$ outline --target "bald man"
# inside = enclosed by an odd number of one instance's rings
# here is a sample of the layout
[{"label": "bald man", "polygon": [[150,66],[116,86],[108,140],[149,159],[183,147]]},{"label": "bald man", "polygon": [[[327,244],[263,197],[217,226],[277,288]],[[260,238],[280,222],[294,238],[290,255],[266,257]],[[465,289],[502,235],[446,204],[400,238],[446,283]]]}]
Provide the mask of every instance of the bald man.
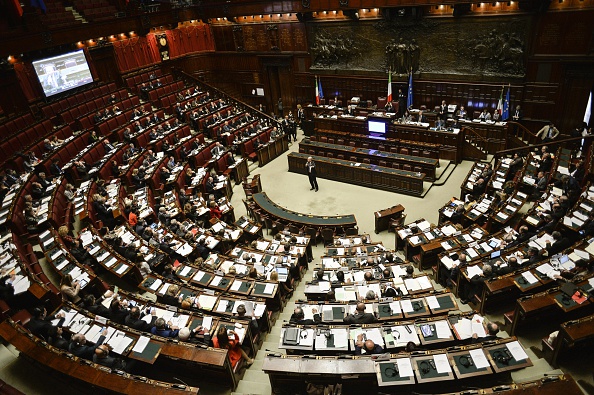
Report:
[{"label": "bald man", "polygon": [[493,322],[488,322],[485,327],[487,334],[487,336],[479,338],[477,334],[475,332],[472,336],[471,343],[477,343],[487,341],[495,340],[497,339],[497,335],[499,332],[499,328],[497,324]]},{"label": "bald man", "polygon": [[349,314],[343,318],[343,323],[354,324],[367,324],[371,323],[376,322],[376,317],[371,313],[366,313],[365,311],[366,307],[365,304],[361,302],[357,304],[356,309],[354,314]]},{"label": "bald man", "polygon": [[368,339],[364,341],[363,334],[359,334],[355,343],[355,355],[363,355],[380,354],[384,352],[383,347],[375,344],[372,340]]}]

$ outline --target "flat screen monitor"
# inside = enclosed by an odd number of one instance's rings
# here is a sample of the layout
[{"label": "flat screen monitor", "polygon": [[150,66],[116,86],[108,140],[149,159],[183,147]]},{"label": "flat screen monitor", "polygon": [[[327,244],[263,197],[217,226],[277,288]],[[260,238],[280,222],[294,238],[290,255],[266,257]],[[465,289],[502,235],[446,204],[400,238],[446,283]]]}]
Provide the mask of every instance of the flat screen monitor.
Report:
[{"label": "flat screen monitor", "polygon": [[50,97],[63,92],[80,87],[93,82],[93,78],[84,54],[82,49],[77,51],[68,53],[36,61],[32,63],[43,90],[46,97]]},{"label": "flat screen monitor", "polygon": [[386,122],[368,119],[368,128],[369,134],[379,134],[383,135],[385,134],[387,130],[387,126]]}]

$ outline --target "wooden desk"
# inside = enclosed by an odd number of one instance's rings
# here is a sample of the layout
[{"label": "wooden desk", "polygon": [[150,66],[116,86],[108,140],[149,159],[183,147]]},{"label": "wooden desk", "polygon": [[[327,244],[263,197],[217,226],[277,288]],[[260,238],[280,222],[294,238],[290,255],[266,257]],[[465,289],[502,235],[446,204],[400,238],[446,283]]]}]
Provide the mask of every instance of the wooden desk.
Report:
[{"label": "wooden desk", "polygon": [[[404,389],[404,394],[413,391],[424,393],[440,393],[460,391],[460,383],[453,375],[457,364],[456,357],[460,355],[460,351],[470,354],[470,350],[482,350],[486,356],[489,350],[478,345],[460,347],[453,350],[420,351],[413,354],[405,353],[392,354],[389,361],[376,361],[368,356],[331,356],[326,357],[296,356],[288,356],[280,354],[268,354],[264,359],[262,370],[269,375],[273,393],[305,393],[305,381],[317,384],[326,384],[343,383],[343,388],[348,388],[348,394],[367,394],[379,392],[376,386],[397,385],[415,385]],[[488,366],[485,371],[477,369],[473,372],[471,368],[464,372],[458,367],[459,379],[463,377],[465,386],[480,387],[487,385],[499,385],[506,382],[511,383],[511,379],[496,373],[495,366],[487,356]],[[399,377],[391,371],[384,371],[394,367],[394,363],[401,358],[410,358],[414,376],[412,379]],[[449,372],[438,374],[428,361],[433,362],[433,355],[445,355],[450,368]],[[510,362],[510,370],[516,370],[532,364],[527,360],[519,363]],[[506,343],[513,342],[515,338],[497,341],[491,348],[506,347]],[[430,371],[425,373],[421,371],[428,367]]]},{"label": "wooden desk", "polygon": [[552,357],[549,363],[554,367],[558,367],[558,360],[561,354],[579,345],[588,344],[594,339],[594,314],[575,321],[571,321],[565,322],[561,325],[558,336],[552,346],[553,350]]},{"label": "wooden desk", "polygon": [[70,379],[74,378],[90,385],[99,387],[110,392],[123,393],[139,393],[153,395],[161,394],[169,390],[197,394],[199,389],[192,387],[178,387],[171,384],[132,375],[125,373],[121,375],[112,373],[110,369],[88,362],[73,356],[69,357],[67,353],[56,350],[33,336],[10,320],[0,323],[0,336],[11,344],[24,355],[46,367],[66,376]]},{"label": "wooden desk", "polygon": [[250,175],[247,160],[248,159],[242,158],[237,160],[235,164],[228,167],[230,168],[232,177],[235,181],[236,185],[240,184],[244,178]]},{"label": "wooden desk", "polygon": [[[452,132],[431,130],[428,126],[422,126],[414,124],[405,124],[395,123],[390,125],[385,137],[388,139],[397,139],[438,144],[441,159],[452,160],[457,163],[462,160],[462,146],[464,140],[462,132],[456,133]],[[340,118],[336,119],[328,118],[315,118],[315,125],[316,129],[326,129],[345,132],[367,136],[368,132],[367,119],[360,120],[353,118]]]},{"label": "wooden desk", "polygon": [[390,208],[382,210],[377,211],[374,213],[375,221],[375,233],[377,234],[382,231],[389,229],[389,224],[391,220],[402,217],[403,213],[405,209],[400,203]]},{"label": "wooden desk", "polygon": [[[420,196],[423,192],[423,182],[426,177],[425,174],[366,164],[362,164],[355,166],[353,162],[338,159],[334,159],[317,156],[312,156],[316,163],[317,177],[364,186],[372,188],[407,194],[415,196]],[[309,155],[300,153],[292,153],[288,155],[289,171],[306,175],[305,164]]]},{"label": "wooden desk", "polygon": [[435,180],[436,168],[439,164],[438,159],[427,158],[365,148],[358,148],[349,146],[313,141],[305,139],[300,142],[300,152],[304,152],[311,155],[328,156],[331,154],[338,158],[340,154],[343,158],[348,158],[352,161],[354,157],[356,161],[361,162],[368,160],[374,165],[379,165],[382,161],[386,162],[385,167],[395,167],[394,165],[405,168],[410,166],[410,171],[420,172],[425,173],[427,180],[431,181]]},{"label": "wooden desk", "polygon": [[340,229],[352,228],[356,226],[356,220],[354,215],[334,216],[319,216],[303,214],[291,211],[279,206],[268,198],[265,192],[253,194],[253,200],[256,205],[270,216],[284,223],[291,223],[300,226],[304,226],[313,227],[318,229],[327,228]]},{"label": "wooden desk", "polygon": [[279,156],[283,153],[288,150],[288,137],[286,134],[275,140],[270,141],[257,151],[258,164],[260,168]]}]

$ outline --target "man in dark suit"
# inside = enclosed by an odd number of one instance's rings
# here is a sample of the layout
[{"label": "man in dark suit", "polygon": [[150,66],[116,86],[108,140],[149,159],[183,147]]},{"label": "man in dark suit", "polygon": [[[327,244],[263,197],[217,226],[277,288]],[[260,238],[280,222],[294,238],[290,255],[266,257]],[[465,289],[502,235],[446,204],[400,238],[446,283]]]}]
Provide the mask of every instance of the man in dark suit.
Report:
[{"label": "man in dark suit", "polygon": [[546,242],[548,254],[551,256],[556,254],[570,247],[571,243],[569,239],[565,237],[563,237],[561,233],[555,230],[552,234],[554,240],[553,244],[549,241]]},{"label": "man in dark suit", "polygon": [[89,294],[83,298],[84,308],[88,311],[96,315],[104,317],[109,317],[109,310],[99,301],[97,301],[93,294]]},{"label": "man in dark suit", "polygon": [[481,295],[485,281],[491,278],[492,274],[492,266],[485,264],[482,268],[482,273],[474,275],[470,280],[470,282],[465,298],[463,299],[463,303],[468,301],[472,301],[475,295]]},{"label": "man in dark suit", "polygon": [[308,157],[307,162],[305,166],[306,167],[309,180],[311,187],[310,191],[311,190],[315,190],[317,192],[319,189],[316,177],[316,173],[315,162],[314,162],[312,157]]},{"label": "man in dark suit", "polygon": [[89,360],[92,360],[95,350],[95,349],[105,341],[107,333],[107,329],[104,329],[101,333],[101,335],[97,341],[97,342],[91,345],[87,345],[87,341],[84,335],[79,333],[72,336],[71,341],[69,347],[69,351],[76,356],[82,358]]},{"label": "man in dark suit", "polygon": [[321,318],[319,313],[317,313],[317,309],[313,308],[312,312],[314,315],[314,319],[305,319],[305,315],[302,308],[296,307],[290,319],[290,324],[305,325],[312,325],[317,324],[321,322]]},{"label": "man in dark suit", "polygon": [[442,100],[442,102],[440,106],[439,105],[438,116],[441,120],[446,121],[447,119],[447,115],[448,107],[445,100]]},{"label": "man in dark suit", "polygon": [[58,159],[54,159],[53,158],[52,163],[50,166],[50,174],[54,177],[58,177],[63,174],[63,170],[60,168]]},{"label": "man in dark suit", "polygon": [[473,186],[472,193],[473,197],[477,199],[485,192],[487,184],[486,184],[484,179],[483,178],[479,178]]},{"label": "man in dark suit", "polygon": [[406,97],[403,92],[401,88],[399,88],[397,98],[398,96],[398,102],[399,106],[398,107],[398,117],[403,117],[401,116],[405,113],[406,107]]},{"label": "man in dark suit", "polygon": [[150,323],[148,323],[142,319],[145,314],[141,314],[140,308],[137,306],[135,306],[130,309],[129,315],[125,319],[125,324],[129,327],[133,328],[140,331],[149,332],[154,325],[157,319],[156,312],[153,308],[151,312],[152,315]]},{"label": "man in dark suit", "polygon": [[368,354],[366,355],[377,354],[381,354],[385,351],[380,345],[376,345],[371,339],[364,340],[363,334],[359,334],[355,343],[355,355]]},{"label": "man in dark suit", "polygon": [[60,319],[57,326],[61,326],[64,321],[65,313],[59,313],[54,316],[47,316],[47,310],[43,307],[35,307],[32,313],[33,315],[29,322],[28,322],[26,326],[32,334],[43,338],[47,340],[49,336],[49,329],[53,326],[51,322],[53,319],[58,318]]},{"label": "man in dark suit", "polygon": [[358,303],[354,314],[349,314],[343,318],[343,322],[350,324],[367,324],[371,323],[376,322],[376,318],[373,314],[365,312],[365,303]]}]

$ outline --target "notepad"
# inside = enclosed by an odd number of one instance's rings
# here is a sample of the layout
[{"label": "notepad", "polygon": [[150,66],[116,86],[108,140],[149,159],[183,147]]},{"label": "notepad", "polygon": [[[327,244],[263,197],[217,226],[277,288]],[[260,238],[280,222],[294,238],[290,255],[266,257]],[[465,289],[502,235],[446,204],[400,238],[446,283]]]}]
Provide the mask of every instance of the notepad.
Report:
[{"label": "notepad", "polygon": [[431,310],[432,309],[439,309],[440,307],[440,305],[436,297],[434,296],[429,296],[425,298],[425,299]]},{"label": "notepad", "polygon": [[140,336],[138,340],[134,346],[132,350],[133,352],[141,354],[146,348],[150,340],[150,338],[145,336]]},{"label": "notepad", "polygon": [[446,354],[438,354],[433,356],[433,357],[437,372],[440,374],[449,373],[451,372],[451,367],[450,365]]},{"label": "notepad", "polygon": [[512,355],[516,361],[520,361],[528,359],[528,356],[521,345],[518,341],[512,341],[514,342],[507,343],[506,346],[509,351]]},{"label": "notepad", "polygon": [[400,378],[401,377],[413,377],[414,375],[412,364],[410,358],[401,358],[396,360],[397,365]]},{"label": "notepad", "polygon": [[490,365],[486,357],[482,348],[477,349],[469,350],[470,356],[476,367],[478,369],[488,368]]}]

